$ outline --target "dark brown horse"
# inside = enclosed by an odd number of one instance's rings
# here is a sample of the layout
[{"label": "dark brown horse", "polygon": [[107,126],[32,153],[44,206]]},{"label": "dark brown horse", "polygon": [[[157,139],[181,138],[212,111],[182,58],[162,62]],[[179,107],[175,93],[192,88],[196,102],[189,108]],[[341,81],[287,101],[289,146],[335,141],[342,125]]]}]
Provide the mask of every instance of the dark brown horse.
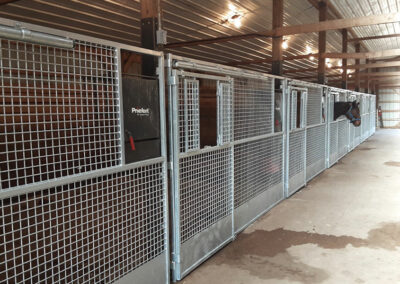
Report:
[{"label": "dark brown horse", "polygon": [[343,115],[345,115],[350,122],[356,127],[360,126],[361,124],[361,119],[359,105],[360,104],[355,101],[351,102],[336,102],[334,105],[334,120]]}]

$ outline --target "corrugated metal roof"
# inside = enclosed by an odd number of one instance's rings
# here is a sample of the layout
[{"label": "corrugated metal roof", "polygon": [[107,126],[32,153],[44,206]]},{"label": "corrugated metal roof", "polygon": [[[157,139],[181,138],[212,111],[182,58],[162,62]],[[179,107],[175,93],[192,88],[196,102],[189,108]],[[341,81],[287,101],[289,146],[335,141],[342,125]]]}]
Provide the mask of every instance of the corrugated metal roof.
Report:
[{"label": "corrugated metal roof", "polygon": [[[138,46],[140,45],[140,0],[20,0],[0,7],[0,17],[7,18],[70,31]],[[163,26],[168,32],[168,42],[177,42],[243,34],[259,32],[270,30],[272,26],[272,0],[162,0],[163,18]],[[176,48],[167,50],[173,53],[198,59],[209,60],[220,63],[225,63],[235,61],[264,59],[271,56],[271,39],[265,38],[255,38],[235,41],[196,46]],[[332,0],[331,2],[345,18],[398,11],[400,0]],[[308,0],[286,0],[284,10],[284,25],[294,25],[318,22],[318,11],[312,6]],[[309,33],[288,37],[289,48],[284,51],[284,56],[306,54],[306,45],[310,46],[315,53],[318,49],[318,33]],[[394,24],[354,28],[355,33],[359,36],[368,36],[392,33],[400,33],[399,23]],[[399,39],[394,38],[369,41],[365,45],[371,50],[379,50],[399,47]],[[341,34],[337,31],[327,31],[327,52],[341,52]],[[229,5],[234,5],[243,15],[242,25],[239,29],[229,23],[223,23],[229,10]],[[303,59],[299,60],[284,61],[284,70],[299,68],[316,68],[317,64],[316,60]],[[270,71],[270,63],[259,63],[241,67],[266,72]],[[301,72],[301,76],[316,76],[316,71]],[[339,70],[329,70],[328,74],[338,74]],[[350,44],[348,52],[354,52],[354,48]],[[297,73],[291,73],[287,76],[298,77]],[[338,62],[333,60],[334,66]],[[349,64],[354,64],[351,59]]]}]

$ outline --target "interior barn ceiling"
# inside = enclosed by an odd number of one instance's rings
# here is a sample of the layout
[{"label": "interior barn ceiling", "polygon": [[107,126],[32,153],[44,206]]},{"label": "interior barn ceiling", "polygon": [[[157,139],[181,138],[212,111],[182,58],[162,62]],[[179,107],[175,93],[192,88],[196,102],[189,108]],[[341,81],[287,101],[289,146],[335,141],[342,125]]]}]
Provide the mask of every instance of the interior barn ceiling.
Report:
[{"label": "interior barn ceiling", "polygon": [[[19,0],[0,6],[0,17],[3,17],[83,34],[128,44],[140,46],[140,0]],[[272,29],[272,0],[161,0],[162,9],[163,27],[168,33],[168,42],[170,43],[260,32]],[[252,38],[234,41],[167,49],[164,51],[199,59],[206,60],[224,64],[233,62],[264,59],[270,57],[272,40],[268,38]],[[331,0],[332,4],[339,12],[345,18],[387,13],[399,11],[400,0]],[[284,26],[318,22],[318,10],[307,0],[286,0],[284,5]],[[318,33],[308,33],[286,37],[289,47],[284,52],[284,56],[289,56],[307,54],[306,45],[310,47],[313,53],[318,51]],[[363,37],[396,33],[400,33],[399,23],[362,27],[358,27],[353,29],[357,37]],[[388,38],[367,41],[363,42],[370,51],[398,48],[400,38]],[[341,52],[342,37],[340,31],[327,31],[327,52]],[[317,68],[317,61],[308,59],[284,61],[284,71],[295,69],[312,68]],[[243,15],[241,28],[236,28],[232,23],[224,22],[232,5]],[[270,72],[270,62],[253,64],[239,65],[241,67],[264,72]],[[306,71],[299,73],[287,73],[288,77],[311,76],[316,77],[316,71]],[[339,70],[328,70],[328,75],[340,74]],[[354,45],[350,43],[348,52],[354,52]],[[332,65],[337,65],[339,60],[332,60]],[[354,60],[348,60],[348,64],[354,64]]]}]

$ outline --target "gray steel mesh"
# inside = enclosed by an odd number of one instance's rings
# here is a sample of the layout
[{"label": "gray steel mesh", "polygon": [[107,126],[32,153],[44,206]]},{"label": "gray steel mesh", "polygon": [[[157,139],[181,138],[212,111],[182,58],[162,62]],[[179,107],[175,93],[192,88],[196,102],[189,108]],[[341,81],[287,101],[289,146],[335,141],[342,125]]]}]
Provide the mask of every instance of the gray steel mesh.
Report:
[{"label": "gray steel mesh", "polygon": [[272,133],[273,131],[273,90],[273,78],[261,79],[235,78],[234,83],[234,137],[235,141],[247,138]]},{"label": "gray steel mesh", "polygon": [[0,219],[0,282],[5,283],[110,283],[158,256],[165,251],[164,205],[163,170],[162,162],[155,164],[76,182],[0,200],[1,214]]},{"label": "gray steel mesh", "polygon": [[198,233],[206,229],[232,212],[232,188],[231,171],[232,159],[231,148],[218,149],[188,157],[181,158],[179,167],[180,169],[180,227],[181,243],[183,243]]},{"label": "gray steel mesh", "polygon": [[342,158],[343,156],[347,154],[348,148],[349,127],[349,123],[347,119],[343,120],[338,121],[338,158]]},{"label": "gray steel mesh", "polygon": [[360,139],[361,141],[361,127],[355,127],[354,133],[355,137],[355,145],[354,145],[355,147],[359,145],[361,143]]},{"label": "gray steel mesh", "polygon": [[179,123],[180,145],[180,152],[187,152],[192,150],[196,150],[200,148],[200,114],[199,91],[199,81],[194,79],[187,79],[179,76],[178,94],[179,106],[179,111],[178,115]]},{"label": "gray steel mesh", "polygon": [[235,146],[234,151],[234,180],[235,208],[236,208],[250,200],[262,192],[266,191],[273,186],[282,182],[282,144],[283,139],[282,135],[278,135],[259,140],[240,144]]},{"label": "gray steel mesh", "polygon": [[337,162],[338,156],[338,122],[340,121],[334,121],[336,122],[331,122],[330,124],[329,147],[329,164],[330,166]]},{"label": "gray steel mesh", "polygon": [[349,141],[350,149],[353,149],[355,146],[355,127],[351,124],[350,123],[349,137]]},{"label": "gray steel mesh", "polygon": [[0,40],[0,86],[1,90],[0,107],[0,190],[53,179],[119,165],[121,157],[117,64],[115,48],[76,40],[75,49],[65,49],[8,40]]},{"label": "gray steel mesh", "polygon": [[299,131],[293,132],[289,134],[289,179],[302,172],[305,170],[304,166],[305,152],[305,130],[301,130]]},{"label": "gray steel mesh", "polygon": [[219,116],[218,120],[219,144],[220,145],[231,142],[232,140],[233,115],[232,112],[232,83],[219,83],[219,93],[218,104]]},{"label": "gray steel mesh", "polygon": [[306,153],[307,153],[306,160],[307,166],[306,175],[308,181],[310,179],[325,168],[325,129],[326,125],[320,125],[315,127],[309,128],[307,130],[307,138]]},{"label": "gray steel mesh", "polygon": [[323,88],[321,87],[308,87],[307,106],[307,126],[309,126],[319,124],[322,122],[322,96]]}]

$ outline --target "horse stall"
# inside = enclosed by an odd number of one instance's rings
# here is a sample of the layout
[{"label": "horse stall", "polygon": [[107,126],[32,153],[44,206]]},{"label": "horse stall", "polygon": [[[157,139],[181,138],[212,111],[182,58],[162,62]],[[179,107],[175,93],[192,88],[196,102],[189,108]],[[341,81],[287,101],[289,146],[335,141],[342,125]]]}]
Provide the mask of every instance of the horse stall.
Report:
[{"label": "horse stall", "polygon": [[[165,139],[163,53],[128,46],[89,37],[23,23],[24,30],[15,29],[16,22],[1,19],[0,60],[1,87],[0,116],[0,201],[1,207],[0,224],[0,283],[17,283],[59,282],[66,283],[106,283],[118,280],[128,283],[169,283],[167,177]],[[130,56],[152,58],[160,71],[158,75],[144,78],[139,69],[124,71],[124,61]],[[148,130],[144,135],[143,128]]]},{"label": "horse stall", "polygon": [[234,239],[236,233],[242,230],[258,217],[284,198],[284,142],[285,102],[283,94],[286,82],[277,77],[172,55],[167,56],[168,73],[170,140],[172,196],[171,206],[173,218],[172,243],[172,267],[174,280],[180,280],[207,258]]},{"label": "horse stall", "polygon": [[328,136],[327,140],[328,144],[328,148],[327,167],[331,167],[342,157],[347,154],[348,150],[348,136],[349,134],[348,129],[349,122],[345,116],[341,116],[334,121],[334,104],[337,102],[347,102],[347,91],[342,89],[334,88],[329,88],[328,95]]},{"label": "horse stall", "polygon": [[327,100],[324,86],[295,80],[288,80],[288,87],[287,130],[287,148],[286,152],[287,162],[287,181],[286,196],[289,196],[305,185],[306,183],[325,169],[326,157],[326,118]]}]

